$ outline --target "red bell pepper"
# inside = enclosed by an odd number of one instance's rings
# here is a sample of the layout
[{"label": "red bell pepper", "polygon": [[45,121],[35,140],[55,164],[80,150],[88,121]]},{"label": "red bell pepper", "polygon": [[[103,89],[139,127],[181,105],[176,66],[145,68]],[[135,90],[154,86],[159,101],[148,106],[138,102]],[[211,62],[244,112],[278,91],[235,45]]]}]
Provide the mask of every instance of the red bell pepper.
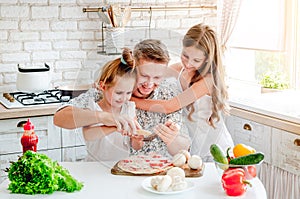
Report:
[{"label": "red bell pepper", "polygon": [[222,176],[222,184],[223,188],[228,196],[239,196],[245,193],[247,185],[248,184],[252,185],[247,181],[246,180],[245,175],[245,171],[241,168],[230,168],[226,170],[225,170]]}]

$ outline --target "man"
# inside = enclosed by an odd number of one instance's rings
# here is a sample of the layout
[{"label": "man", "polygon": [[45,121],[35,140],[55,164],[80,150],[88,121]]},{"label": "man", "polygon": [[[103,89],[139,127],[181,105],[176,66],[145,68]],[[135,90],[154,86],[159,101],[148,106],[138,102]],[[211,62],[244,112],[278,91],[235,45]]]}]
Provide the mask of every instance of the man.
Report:
[{"label": "man", "polygon": [[[169,99],[179,94],[177,83],[175,79],[164,80],[165,73],[169,59],[169,55],[166,46],[158,40],[150,39],[146,39],[137,44],[134,48],[133,55],[136,62],[136,66],[138,74],[136,87],[132,95],[138,98],[157,99]],[[131,148],[131,154],[147,154],[151,152],[156,152],[166,156],[175,155],[178,151],[183,149],[187,150],[190,146],[190,141],[186,127],[182,123],[181,110],[170,114],[152,112],[136,109],[137,121],[142,128],[149,131],[154,132],[158,135],[155,139],[149,141],[145,141],[143,146],[140,150],[136,151]],[[56,112],[54,116],[54,124],[61,127],[70,129],[88,126],[101,123],[108,127],[98,129],[104,131],[118,131],[127,131],[134,134],[136,129],[135,122],[123,116],[88,110],[86,108],[90,99],[97,101],[101,98],[101,94],[98,90],[93,88],[70,101],[69,106],[63,107]],[[180,132],[177,125],[181,126]]]}]

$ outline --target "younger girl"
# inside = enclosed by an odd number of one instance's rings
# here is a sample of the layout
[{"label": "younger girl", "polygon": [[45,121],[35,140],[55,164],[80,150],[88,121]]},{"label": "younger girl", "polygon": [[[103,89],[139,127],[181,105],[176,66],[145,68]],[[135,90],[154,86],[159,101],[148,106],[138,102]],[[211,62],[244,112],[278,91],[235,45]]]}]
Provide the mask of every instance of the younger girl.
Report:
[{"label": "younger girl", "polygon": [[[115,115],[125,115],[135,120],[135,103],[129,101],[136,82],[136,76],[135,63],[131,53],[130,49],[125,48],[122,53],[122,57],[109,62],[104,66],[100,76],[96,83],[97,88],[102,91],[102,100],[96,102],[90,98],[88,108],[92,110],[109,112]],[[123,133],[115,132],[105,131],[105,128],[99,129],[99,125],[93,125],[91,126],[83,127],[83,133],[86,143],[88,155],[87,157],[87,161],[107,161],[118,160],[126,158],[129,156],[130,148],[130,138]],[[134,141],[139,138],[129,135],[133,137],[132,142],[134,148],[136,146]]]},{"label": "younger girl", "polygon": [[210,145],[216,143],[220,145],[224,150],[233,145],[232,139],[223,121],[221,113],[226,111],[227,106],[225,102],[227,97],[226,87],[224,81],[224,74],[219,45],[217,42],[217,35],[210,27],[202,24],[198,24],[189,29],[182,41],[183,47],[181,57],[181,62],[170,66],[173,73],[176,72],[179,86],[182,90],[181,94],[169,100],[144,100],[132,98],[136,103],[137,108],[158,112],[169,113],[184,108],[184,113],[185,123],[188,127],[190,137],[192,141],[191,150],[191,154],[195,154],[199,155],[206,161],[212,160],[210,153]]}]

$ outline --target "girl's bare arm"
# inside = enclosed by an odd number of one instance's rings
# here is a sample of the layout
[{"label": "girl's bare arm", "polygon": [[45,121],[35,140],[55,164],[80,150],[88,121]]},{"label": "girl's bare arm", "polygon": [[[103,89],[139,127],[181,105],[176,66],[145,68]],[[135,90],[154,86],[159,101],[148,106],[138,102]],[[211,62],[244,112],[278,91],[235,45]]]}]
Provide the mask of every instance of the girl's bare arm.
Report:
[{"label": "girl's bare arm", "polygon": [[193,85],[177,96],[171,99],[167,100],[160,100],[144,99],[140,99],[132,97],[131,100],[135,102],[136,103],[136,107],[140,109],[155,112],[166,113],[168,114],[176,111],[184,107],[185,107],[194,102],[201,97],[205,95],[210,93],[209,90],[210,85],[212,85],[210,78],[203,78],[203,79],[193,84]]}]

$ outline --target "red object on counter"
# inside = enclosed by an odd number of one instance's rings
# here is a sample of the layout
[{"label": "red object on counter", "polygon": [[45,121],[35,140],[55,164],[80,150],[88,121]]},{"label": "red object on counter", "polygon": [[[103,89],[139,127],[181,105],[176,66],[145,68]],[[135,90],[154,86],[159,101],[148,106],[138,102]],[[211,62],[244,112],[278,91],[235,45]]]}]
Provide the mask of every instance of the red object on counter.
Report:
[{"label": "red object on counter", "polygon": [[226,170],[225,170],[222,176],[222,185],[225,191],[228,196],[238,196],[243,195],[246,191],[246,187],[248,183],[251,187],[251,184],[247,181],[246,180],[245,175],[245,171],[241,168],[230,168]]},{"label": "red object on counter", "polygon": [[21,143],[23,148],[23,152],[24,154],[27,150],[31,150],[35,152],[36,152],[37,149],[38,137],[35,133],[34,130],[34,126],[30,121],[28,118],[26,125],[25,123],[24,127],[24,132],[21,138]]}]

